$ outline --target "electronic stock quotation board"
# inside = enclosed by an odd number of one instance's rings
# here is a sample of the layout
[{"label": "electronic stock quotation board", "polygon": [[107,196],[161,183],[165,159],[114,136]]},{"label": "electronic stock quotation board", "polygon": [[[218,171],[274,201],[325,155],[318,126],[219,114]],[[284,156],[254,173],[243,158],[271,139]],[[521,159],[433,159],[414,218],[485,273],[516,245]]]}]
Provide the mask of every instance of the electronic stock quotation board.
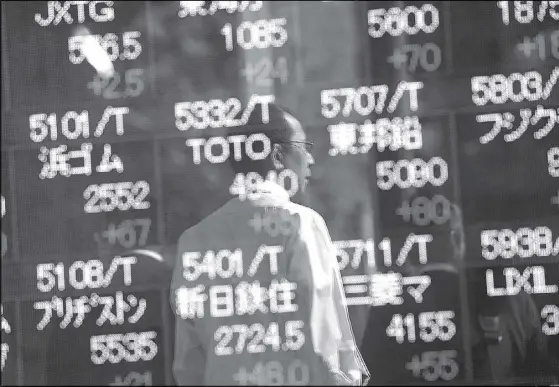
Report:
[{"label": "electronic stock quotation board", "polygon": [[[356,338],[371,363],[372,383],[405,384],[476,383],[489,379],[485,372],[500,345],[487,349],[485,360],[479,361],[479,350],[501,326],[509,311],[520,306],[527,321],[523,332],[534,332],[546,342],[547,357],[559,357],[559,90],[559,1],[446,2],[442,1],[305,1],[299,2],[225,1],[43,1],[2,3],[2,115],[1,120],[2,384],[58,384],[147,385],[175,384],[172,373],[175,317],[167,298],[178,236],[217,208],[211,194],[220,187],[237,194],[239,185],[272,178],[295,196],[300,185],[290,170],[271,176],[228,176],[224,164],[233,156],[228,145],[237,141],[243,157],[266,157],[266,139],[256,135],[230,136],[228,131],[243,125],[256,107],[275,103],[289,108],[301,122],[313,146],[315,164],[306,203],[323,215],[334,243]],[[216,334],[215,351],[226,356],[230,351],[296,350],[302,337],[294,321],[283,327],[248,327],[248,344]],[[258,370],[243,370],[237,384],[305,384],[309,372],[302,363],[283,370],[272,364],[261,364]],[[555,363],[545,372],[516,375],[514,382],[556,381]],[[236,255],[224,250],[216,280],[234,274]],[[284,220],[255,218],[252,224],[261,231],[279,232]],[[229,295],[208,292],[218,319]],[[192,261],[189,268],[199,275],[209,275],[208,262]],[[254,338],[265,331],[264,345]]]}]

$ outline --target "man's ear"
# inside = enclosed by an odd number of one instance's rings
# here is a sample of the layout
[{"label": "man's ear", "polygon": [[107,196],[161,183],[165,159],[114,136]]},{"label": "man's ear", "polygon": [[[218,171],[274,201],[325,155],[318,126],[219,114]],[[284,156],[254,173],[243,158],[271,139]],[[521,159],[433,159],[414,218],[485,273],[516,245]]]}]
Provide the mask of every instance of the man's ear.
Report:
[{"label": "man's ear", "polygon": [[280,169],[284,168],[284,163],[283,165],[284,158],[284,154],[283,156],[282,150],[279,144],[274,144],[271,152],[271,156],[273,164],[275,169]]}]

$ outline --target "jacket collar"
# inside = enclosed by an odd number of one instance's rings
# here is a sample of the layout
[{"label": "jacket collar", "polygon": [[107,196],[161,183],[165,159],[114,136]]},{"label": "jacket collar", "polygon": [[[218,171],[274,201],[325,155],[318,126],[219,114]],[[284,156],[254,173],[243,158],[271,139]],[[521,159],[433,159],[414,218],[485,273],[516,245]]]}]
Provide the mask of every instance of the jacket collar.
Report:
[{"label": "jacket collar", "polygon": [[271,181],[266,181],[261,183],[256,186],[256,191],[257,195],[249,200],[256,204],[265,205],[281,203],[286,203],[290,201],[289,194],[283,187],[276,183]]}]

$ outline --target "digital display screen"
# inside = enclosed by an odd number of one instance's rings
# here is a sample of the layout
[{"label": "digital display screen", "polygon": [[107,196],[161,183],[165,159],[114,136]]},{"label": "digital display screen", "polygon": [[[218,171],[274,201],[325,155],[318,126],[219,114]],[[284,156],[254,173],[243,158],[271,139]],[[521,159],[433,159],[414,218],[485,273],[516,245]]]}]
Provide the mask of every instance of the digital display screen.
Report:
[{"label": "digital display screen", "polygon": [[[2,385],[179,385],[181,356],[201,344],[206,369],[188,370],[207,384],[262,385],[316,385],[326,356],[316,356],[331,338],[325,320],[337,320],[329,306],[346,308],[355,344],[371,376],[368,385],[459,384],[559,384],[559,85],[559,2],[555,1],[21,1],[1,3],[2,98],[1,145]],[[274,122],[274,106],[282,107],[299,122],[306,139],[289,143],[312,159],[310,180],[283,158],[275,159],[278,144],[264,128]],[[299,206],[258,205],[257,188],[270,181]],[[230,166],[243,160],[255,164],[273,160],[283,166],[275,171],[238,173]],[[315,253],[309,240],[326,231],[332,242],[326,253]],[[340,279],[341,300],[327,270],[330,258]],[[298,259],[299,239],[307,244],[307,264]],[[317,213],[312,227],[305,223]]]}]

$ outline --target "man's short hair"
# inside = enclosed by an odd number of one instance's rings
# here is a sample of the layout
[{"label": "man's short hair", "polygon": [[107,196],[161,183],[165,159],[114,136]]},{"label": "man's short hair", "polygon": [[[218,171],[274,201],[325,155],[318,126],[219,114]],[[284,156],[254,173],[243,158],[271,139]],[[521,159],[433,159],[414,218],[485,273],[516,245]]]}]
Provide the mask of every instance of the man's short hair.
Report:
[{"label": "man's short hair", "polygon": [[[230,135],[242,135],[249,136],[260,132],[269,138],[272,148],[276,144],[289,141],[291,137],[292,129],[290,124],[286,118],[286,114],[291,114],[285,109],[280,107],[276,104],[270,102],[267,106],[269,120],[266,124],[262,122],[263,110],[262,104],[257,104],[254,109],[245,125],[239,128],[235,128],[231,131]],[[234,157],[234,143],[230,143],[230,156],[229,160],[235,174],[240,173],[246,174],[250,172],[254,172],[259,173],[264,180],[268,172],[274,169],[270,155],[262,160],[253,160],[247,156],[245,145],[241,144],[241,151],[242,155],[241,160],[237,161]],[[260,142],[255,142],[254,150],[257,152],[262,150],[262,146]]]}]

